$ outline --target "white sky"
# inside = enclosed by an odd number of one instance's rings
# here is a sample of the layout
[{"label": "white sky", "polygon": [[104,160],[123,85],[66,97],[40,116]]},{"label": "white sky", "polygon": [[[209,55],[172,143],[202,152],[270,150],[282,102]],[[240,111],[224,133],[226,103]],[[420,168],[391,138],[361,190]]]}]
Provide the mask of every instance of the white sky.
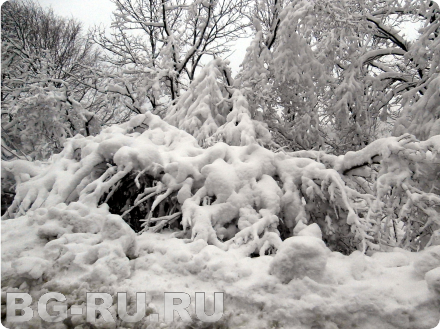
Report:
[{"label": "white sky", "polygon": [[[87,30],[95,25],[103,24],[106,27],[110,27],[111,21],[111,16],[116,7],[111,1],[107,0],[37,0],[44,7],[51,7],[56,14],[66,17],[72,17],[82,22],[83,22],[85,30]],[[239,66],[242,62],[244,58],[246,49],[249,46],[251,39],[240,39],[238,43],[240,46],[236,47],[233,54],[228,59],[231,63],[231,67],[234,76],[239,70]]]},{"label": "white sky", "polygon": [[55,13],[61,16],[72,17],[77,19],[84,23],[84,27],[87,29],[97,24],[103,24],[110,27],[112,11],[117,8],[111,1],[105,0],[37,0],[44,7],[52,7]]}]

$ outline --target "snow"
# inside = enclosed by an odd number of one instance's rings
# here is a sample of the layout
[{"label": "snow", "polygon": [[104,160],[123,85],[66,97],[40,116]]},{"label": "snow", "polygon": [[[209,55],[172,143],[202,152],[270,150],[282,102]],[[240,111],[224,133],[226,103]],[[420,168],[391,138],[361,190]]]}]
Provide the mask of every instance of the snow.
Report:
[{"label": "snow", "polygon": [[440,267],[437,267],[429,271],[425,274],[425,279],[427,283],[429,289],[438,294],[440,294]]},{"label": "snow", "polygon": [[[117,292],[127,292],[131,301],[136,292],[146,292],[149,310],[163,312],[163,292],[188,292],[193,299],[196,292],[204,291],[211,300],[214,292],[225,292],[225,315],[222,323],[232,328],[265,328],[277,326],[288,328],[433,328],[440,320],[440,301],[438,294],[440,251],[434,240],[417,254],[393,246],[385,248],[369,248],[367,255],[362,251],[376,242],[374,218],[384,206],[372,195],[362,194],[350,185],[350,175],[344,176],[345,171],[371,160],[380,154],[382,166],[376,188],[377,193],[385,193],[391,185],[408,189],[404,193],[413,204],[436,200],[436,195],[418,190],[425,187],[421,178],[414,187],[409,180],[408,158],[423,165],[429,149],[431,158],[438,149],[437,138],[420,143],[409,137],[382,139],[381,146],[347,154],[338,158],[328,157],[323,164],[313,151],[310,158],[284,153],[275,153],[261,146],[255,138],[234,146],[220,142],[201,148],[195,138],[148,112],[118,126],[109,127],[95,137],[69,139],[63,151],[29,180],[19,183],[16,201],[2,223],[2,273],[3,291],[21,291],[31,293],[35,300],[46,291],[57,291],[66,295],[71,305],[84,305],[87,291],[103,291],[115,296]],[[130,174],[138,191],[133,204],[127,204],[120,215],[111,212],[106,202],[115,187]],[[139,234],[135,233],[122,217],[144,202],[150,202],[145,218],[135,218],[143,224]],[[359,244],[359,250],[344,255],[335,251],[336,242],[349,236],[353,245]],[[71,317],[72,323],[84,323],[84,316]],[[145,176],[151,177],[152,185],[140,185]],[[97,327],[111,326],[101,319]],[[130,326],[119,319],[117,327]],[[425,209],[434,222],[436,214]],[[44,327],[37,318],[35,327]],[[181,322],[168,325],[179,328]],[[180,225],[167,225],[173,221]],[[162,205],[167,202],[168,210]]]},{"label": "snow", "polygon": [[[237,79],[233,81],[228,61],[218,58],[229,49],[223,41],[234,41],[246,23],[242,20],[240,3],[198,0],[188,5],[152,5],[147,11],[120,3],[112,26],[121,32],[108,37],[97,30],[93,41],[115,51],[116,57],[102,57],[108,64],[93,66],[92,72],[74,71],[66,81],[50,77],[55,68],[49,57],[6,40],[5,89],[2,147],[7,158],[15,156],[20,160],[2,161],[2,189],[17,192],[14,201],[2,218],[2,320],[7,292],[26,292],[33,296],[32,310],[37,310],[37,298],[52,290],[66,295],[68,308],[85,307],[87,292],[109,292],[113,324],[101,316],[94,325],[87,322],[86,315],[71,315],[62,323],[52,324],[36,317],[26,324],[3,323],[16,328],[251,328],[334,329],[357,328],[433,328],[440,321],[440,116],[440,49],[438,5],[414,1],[377,1],[368,8],[356,1],[302,0],[287,2],[258,1],[252,15],[255,34]],[[188,308],[193,318],[167,324],[130,324],[117,312],[118,292],[127,292],[130,312],[134,311],[136,292],[146,293],[148,313],[164,313],[164,292],[187,292],[194,301],[195,293],[205,291],[208,308],[213,309],[213,292],[225,293],[225,316],[213,326],[194,319],[194,302]],[[408,43],[398,29],[409,19],[420,28],[418,39]],[[147,44],[127,30],[148,27]],[[395,118],[394,137],[377,138],[392,122]],[[36,60],[42,67],[29,75],[26,67]],[[126,122],[101,129],[101,121]],[[87,79],[93,79],[93,93],[89,92]],[[205,54],[213,58],[210,63],[200,60]],[[45,163],[26,159],[47,159]]]},{"label": "snow", "polygon": [[424,275],[431,270],[440,266],[440,246],[436,246],[428,248],[427,249],[420,253],[420,255],[416,261],[414,263],[414,268],[416,272],[422,276]]},{"label": "snow", "polygon": [[406,254],[399,252],[375,252],[371,257],[376,260],[379,264],[385,267],[396,267],[407,266],[410,264],[410,260]]},{"label": "snow", "polygon": [[[423,259],[423,254],[413,254],[407,263],[391,267],[380,257],[370,257],[358,252],[348,256],[328,250],[320,239],[312,236],[295,236],[285,240],[276,255],[250,258],[241,254],[222,250],[199,239],[190,243],[174,237],[172,231],[166,231],[161,234],[146,232],[137,236],[133,232],[127,241],[122,240],[129,229],[119,216],[111,215],[103,208],[93,210],[87,215],[76,207],[68,206],[59,210],[56,219],[47,212],[38,219],[55,220],[62,226],[66,218],[79,218],[92,215],[102,224],[106,223],[98,233],[65,233],[50,241],[37,235],[41,224],[36,221],[24,226],[28,243],[16,245],[12,227],[23,225],[29,215],[4,222],[2,232],[3,282],[8,282],[6,291],[30,291],[25,282],[31,283],[34,297],[42,294],[45,289],[59,291],[68,296],[71,305],[82,305],[85,299],[85,291],[128,292],[129,299],[137,292],[146,292],[148,309],[152,312],[163,312],[163,291],[178,291],[187,292],[194,298],[195,292],[202,291],[212,300],[214,291],[225,291],[225,321],[230,328],[267,328],[276,322],[286,328],[311,328],[315,326],[334,328],[357,327],[366,329],[376,325],[382,328],[433,328],[440,319],[438,292],[440,266],[426,273],[426,280],[418,276],[413,264]],[[85,320],[84,316],[74,316],[71,321],[80,324]],[[98,327],[104,327],[104,323],[98,323]],[[179,323],[168,325],[178,327]],[[190,312],[195,312],[192,304]]]},{"label": "snow", "polygon": [[300,236],[298,237],[292,237],[283,241],[278,251],[270,265],[270,273],[274,275],[284,283],[288,283],[293,279],[301,279],[307,276],[307,277],[318,280],[322,277],[327,263],[327,248],[321,239],[309,236]]},{"label": "snow", "polygon": [[[318,225],[319,224],[313,223],[301,229],[299,229],[297,235],[300,236],[309,236],[317,238],[321,240],[322,238],[322,234],[321,230]],[[297,227],[296,225],[295,229],[299,228],[302,223],[303,222],[298,222]]]},{"label": "snow", "polygon": [[16,274],[20,277],[28,279],[33,279],[35,280],[41,278],[50,266],[49,262],[41,258],[35,257],[22,257],[12,262],[11,266],[14,270]]}]

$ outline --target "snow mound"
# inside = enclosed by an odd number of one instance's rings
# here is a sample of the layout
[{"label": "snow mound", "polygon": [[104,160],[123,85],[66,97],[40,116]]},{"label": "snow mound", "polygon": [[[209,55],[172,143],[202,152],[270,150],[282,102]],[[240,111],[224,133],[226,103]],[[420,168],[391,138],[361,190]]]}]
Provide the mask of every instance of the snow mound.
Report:
[{"label": "snow mound", "polygon": [[276,276],[284,283],[288,283],[293,279],[307,277],[318,280],[322,277],[326,266],[328,250],[322,240],[312,236],[299,236],[286,239],[281,245],[270,266],[270,273]]},{"label": "snow mound", "polygon": [[377,252],[372,255],[372,259],[374,259],[380,264],[385,267],[398,267],[405,266],[409,265],[410,261],[410,260],[407,255],[401,252]]},{"label": "snow mound", "polygon": [[431,289],[431,290],[439,295],[440,295],[440,267],[438,267],[429,271],[425,274],[425,279],[428,285],[429,289]]},{"label": "snow mound", "polygon": [[[130,311],[135,309],[135,292],[146,292],[148,313],[163,314],[164,292],[176,291],[189,293],[193,301],[196,292],[205,291],[207,305],[212,304],[213,292],[225,292],[225,314],[219,324],[229,328],[270,328],[275,323],[285,328],[305,329],[330,327],[342,329],[356,327],[363,329],[375,327],[395,329],[434,328],[440,318],[440,302],[438,298],[438,268],[426,273],[426,280],[414,275],[412,257],[409,264],[398,267],[382,266],[383,261],[357,252],[349,256],[329,251],[321,240],[311,236],[295,236],[284,240],[275,256],[267,255],[251,258],[238,247],[226,251],[198,239],[192,242],[174,237],[177,233],[166,229],[162,234],[147,232],[135,235],[119,216],[109,214],[105,206],[92,210],[74,203],[68,206],[63,205],[30,213],[26,216],[2,222],[2,292],[29,292],[35,301],[46,291],[58,291],[66,296],[70,306],[85,307],[86,292],[93,291],[107,292],[116,297],[116,292],[127,292]],[[90,227],[90,232],[76,229],[71,224],[92,215],[97,227]],[[97,319],[96,328],[128,328],[132,325],[119,319],[113,324]],[[40,235],[38,230],[49,222],[64,229],[61,233]],[[32,325],[37,328],[58,328],[56,323],[50,324],[36,318]],[[85,315],[68,316],[75,326],[86,325]],[[175,322],[167,325],[170,329],[197,325],[192,323]],[[21,227],[22,244],[16,244],[17,234]],[[284,255],[287,260],[275,266]],[[116,319],[114,303],[110,310]],[[194,304],[189,307],[190,314],[194,314]],[[291,271],[297,275],[290,280]],[[36,303],[31,305],[36,310]]]},{"label": "snow mound", "polygon": [[[34,280],[39,282],[52,280],[59,272],[68,277],[76,277],[91,284],[110,284],[122,279],[126,278],[130,275],[129,258],[135,257],[137,252],[136,241],[134,232],[120,216],[110,214],[105,207],[90,210],[85,206],[79,203],[72,203],[68,205],[62,204],[49,209],[41,208],[34,212],[29,212],[27,218],[28,234],[33,236],[36,243],[31,250],[27,246],[13,258],[3,258],[4,270],[2,280],[12,286],[19,285],[24,281]],[[8,247],[8,236],[4,236],[2,243]],[[10,219],[12,225],[15,220],[21,222],[22,218]],[[38,245],[43,247],[38,253]],[[8,231],[7,224],[4,230]]]},{"label": "snow mound", "polygon": [[49,267],[50,263],[43,259],[36,257],[23,257],[15,261],[11,265],[18,277],[22,277],[28,279],[39,279],[46,272]]},{"label": "snow mound", "polygon": [[[300,230],[299,231],[297,234],[299,236],[308,236],[315,237],[322,240],[322,232],[317,223],[313,223],[309,225]],[[301,222],[297,223],[299,224],[303,223]]]},{"label": "snow mound", "polygon": [[440,267],[440,246],[435,246],[428,248],[421,252],[416,256],[418,256],[414,263],[414,268],[416,272],[422,276],[424,276],[426,273],[435,268]]}]

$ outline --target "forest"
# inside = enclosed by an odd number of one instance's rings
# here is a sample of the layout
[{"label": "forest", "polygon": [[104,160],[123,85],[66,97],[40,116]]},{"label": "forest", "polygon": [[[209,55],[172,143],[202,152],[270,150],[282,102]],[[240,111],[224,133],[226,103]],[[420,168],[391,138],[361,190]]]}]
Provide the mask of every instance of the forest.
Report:
[{"label": "forest", "polygon": [[[1,86],[2,322],[8,328],[281,328],[305,329],[384,328],[434,328],[440,321],[440,6],[435,0],[107,0],[115,5],[110,29],[98,25],[86,31],[79,20],[63,17],[31,0],[6,1],[1,8]],[[189,293],[206,292],[207,310],[212,309],[214,292],[224,292],[224,315],[214,324],[196,319],[193,304],[188,308],[191,318],[167,323],[146,318],[134,323],[126,320],[117,306],[118,292],[128,293],[128,313],[136,311],[136,293],[146,292],[146,315],[164,313],[164,291]],[[72,306],[85,308],[87,292],[110,293],[112,322],[98,312],[94,321],[72,312]],[[30,306],[35,316],[28,322],[15,323],[7,310],[7,293],[24,292],[34,297]],[[38,300],[46,292],[60,292],[66,297],[67,309],[62,313],[54,300],[48,303],[51,319],[37,316]],[[228,58],[244,37],[252,40],[238,72],[232,72]]]}]

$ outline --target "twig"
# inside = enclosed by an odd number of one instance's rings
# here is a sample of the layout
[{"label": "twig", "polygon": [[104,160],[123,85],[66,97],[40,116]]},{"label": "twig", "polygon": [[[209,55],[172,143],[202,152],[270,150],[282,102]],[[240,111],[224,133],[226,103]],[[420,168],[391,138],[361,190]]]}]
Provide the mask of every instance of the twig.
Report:
[{"label": "twig", "polygon": [[[150,222],[157,222],[163,220],[168,220],[172,219],[177,216],[179,216],[183,213],[180,212],[178,212],[171,215],[163,216],[164,217],[152,218],[151,217]],[[139,221],[144,222],[147,220],[145,219]]]},{"label": "twig", "polygon": [[130,212],[140,204],[162,191],[156,191],[149,194],[148,195],[137,202],[130,208],[124,212],[121,216],[122,218]]},{"label": "twig", "polygon": [[[147,229],[152,232],[156,233],[157,232],[167,225],[171,223],[178,218],[181,214],[181,212],[177,212],[177,213],[171,215],[165,216],[158,218],[151,218],[150,221],[157,221],[161,220],[161,222],[155,226],[150,228],[149,229],[146,225],[144,228],[141,232],[143,232],[147,230]],[[146,220],[142,220],[140,221],[144,221]]]}]

